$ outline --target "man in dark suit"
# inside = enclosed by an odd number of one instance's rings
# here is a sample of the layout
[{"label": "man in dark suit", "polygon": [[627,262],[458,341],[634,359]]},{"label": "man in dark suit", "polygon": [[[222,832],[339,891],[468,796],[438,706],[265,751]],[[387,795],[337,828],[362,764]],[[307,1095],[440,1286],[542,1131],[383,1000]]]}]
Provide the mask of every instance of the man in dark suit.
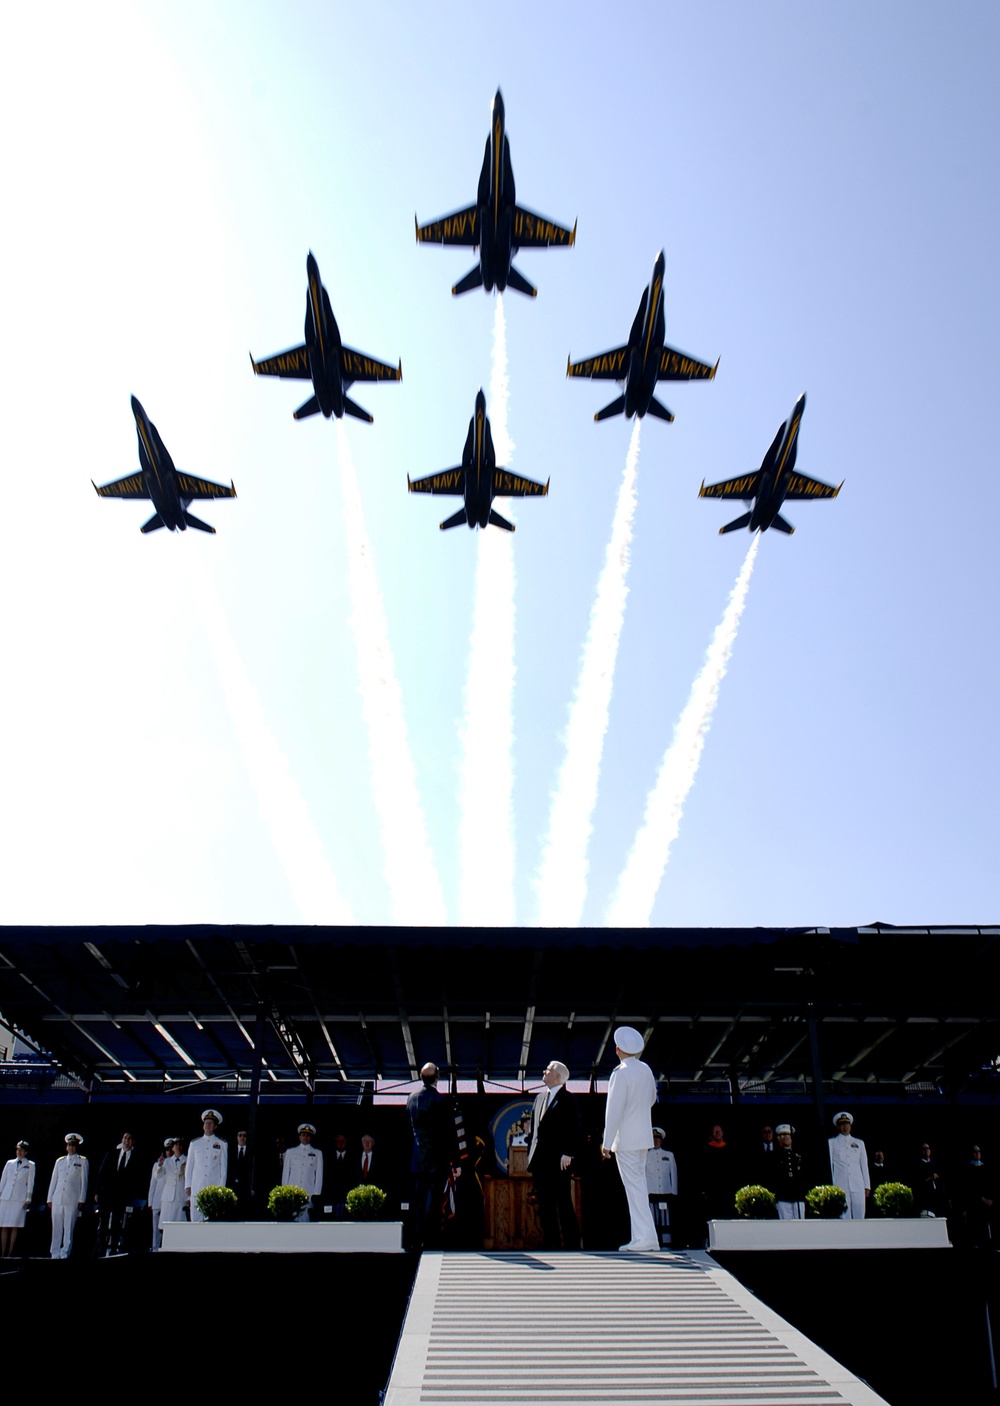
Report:
[{"label": "man in dark suit", "polygon": [[236,1133],[236,1142],[231,1151],[228,1162],[228,1185],[237,1195],[239,1220],[248,1220],[251,1214],[253,1170],[253,1157],[248,1142],[248,1135],[244,1129]]},{"label": "man in dark suit", "polygon": [[99,1171],[94,1199],[99,1208],[100,1218],[97,1252],[101,1256],[121,1253],[124,1251],[128,1223],[133,1213],[145,1207],[148,1184],[148,1171],[134,1149],[134,1140],[131,1132],[125,1132],[117,1147],[105,1155]]},{"label": "man in dark suit", "polygon": [[579,1227],[572,1201],[571,1179],[573,1163],[579,1152],[580,1138],[580,1119],[573,1097],[565,1086],[569,1076],[569,1068],[560,1062],[552,1061],[541,1076],[546,1089],[535,1098],[528,1166],[533,1177],[542,1227],[543,1249],[579,1250],[580,1246]]},{"label": "man in dark suit", "polygon": [[439,1248],[441,1243],[442,1209],[446,1182],[450,1167],[454,1178],[459,1176],[457,1137],[453,1113],[448,1100],[437,1091],[438,1069],[432,1062],[421,1067],[422,1089],[410,1095],[406,1104],[415,1141],[410,1169],[414,1177],[412,1248]]}]

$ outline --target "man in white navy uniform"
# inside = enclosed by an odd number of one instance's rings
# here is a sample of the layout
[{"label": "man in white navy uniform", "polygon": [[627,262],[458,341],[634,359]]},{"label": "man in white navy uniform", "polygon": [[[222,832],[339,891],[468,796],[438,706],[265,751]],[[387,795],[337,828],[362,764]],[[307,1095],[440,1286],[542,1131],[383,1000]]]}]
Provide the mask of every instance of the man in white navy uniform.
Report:
[{"label": "man in white navy uniform", "polygon": [[309,1194],[310,1200],[297,1214],[296,1221],[309,1221],[310,1209],[316,1199],[321,1198],[323,1187],[323,1154],[310,1144],[317,1129],[310,1123],[302,1123],[298,1127],[299,1144],[290,1148],[285,1152],[283,1161],[282,1184],[299,1186]]},{"label": "man in white navy uniform", "polygon": [[76,1222],[86,1203],[89,1169],[88,1159],[78,1152],[83,1140],[79,1134],[71,1133],[65,1136],[66,1154],[57,1160],[54,1166],[47,1195],[47,1204],[52,1220],[51,1258],[67,1259],[70,1255]]},{"label": "man in white navy uniform", "polygon": [[834,1119],[837,1135],[828,1140],[832,1183],[844,1190],[847,1196],[847,1204],[843,1218],[864,1219],[866,1211],[866,1199],[870,1194],[870,1176],[865,1144],[853,1134],[853,1116],[845,1111],[837,1114]]},{"label": "man in white navy uniform", "polygon": [[646,1182],[646,1154],[653,1144],[650,1110],[657,1097],[656,1082],[650,1068],[638,1058],[644,1047],[643,1037],[633,1027],[619,1027],[614,1033],[616,1052],[621,1062],[612,1073],[608,1090],[602,1156],[607,1159],[614,1153],[628,1201],[631,1224],[631,1239],[619,1249],[628,1252],[657,1251],[659,1242],[649,1203]]},{"label": "man in white navy uniform", "polygon": [[227,1179],[228,1153],[227,1144],[217,1136],[217,1129],[223,1120],[221,1115],[216,1109],[205,1109],[202,1115],[203,1136],[192,1140],[189,1145],[185,1173],[185,1193],[190,1204],[190,1221],[203,1222],[205,1218],[197,1206],[197,1193],[206,1186],[225,1186]]},{"label": "man in white navy uniform", "polygon": [[678,1187],[676,1161],[673,1153],[663,1147],[664,1129],[654,1126],[652,1130],[653,1147],[646,1155],[646,1178],[647,1192],[653,1217],[662,1245],[671,1245],[670,1214],[668,1198],[676,1196]]}]

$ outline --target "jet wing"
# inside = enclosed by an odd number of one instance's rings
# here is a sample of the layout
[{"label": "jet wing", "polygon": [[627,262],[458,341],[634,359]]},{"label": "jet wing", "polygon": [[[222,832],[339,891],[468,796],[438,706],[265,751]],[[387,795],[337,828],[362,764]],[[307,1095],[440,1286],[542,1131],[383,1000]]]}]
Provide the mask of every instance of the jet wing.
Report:
[{"label": "jet wing", "polygon": [[421,226],[415,218],[416,242],[426,242],[450,245],[475,247],[479,245],[479,209],[477,205],[473,205]]},{"label": "jet wing", "polygon": [[388,380],[401,381],[401,360],[397,368],[389,365],[354,349],[342,346],[340,352],[341,375],[351,381],[371,382]]},{"label": "jet wing", "polygon": [[234,485],[227,486],[181,472],[177,472],[178,492],[186,499],[202,499],[233,498],[237,496]]},{"label": "jet wing", "polygon": [[306,345],[302,345],[257,362],[250,356],[255,374],[273,376],[288,379],[311,380],[311,373],[309,367]]},{"label": "jet wing", "polygon": [[794,472],[791,475],[788,488],[785,494],[785,500],[800,500],[820,498],[835,498],[839,493],[842,483],[835,487]]},{"label": "jet wing", "polygon": [[567,376],[620,381],[625,381],[627,374],[628,346],[622,346],[572,364],[568,357],[567,366]]},{"label": "jet wing", "polygon": [[98,496],[114,497],[126,499],[149,499],[150,495],[146,486],[144,475],[138,471],[119,480],[100,486],[93,484]]},{"label": "jet wing", "polygon": [[517,248],[524,248],[574,245],[576,236],[576,222],[570,230],[520,206],[515,206],[513,228],[512,244]]},{"label": "jet wing", "polygon": [[707,485],[703,482],[699,491],[699,496],[726,499],[741,499],[747,501],[757,497],[761,475],[759,470],[749,474],[711,485]]},{"label": "jet wing", "polygon": [[657,381],[676,381],[705,379],[709,380],[714,379],[719,361],[712,365],[702,362],[670,347],[664,346],[661,353],[660,363],[657,374]]},{"label": "jet wing", "polygon": [[460,465],[417,480],[411,480],[408,475],[408,488],[410,492],[428,493],[439,495],[465,496],[465,471]]},{"label": "jet wing", "polygon": [[547,496],[549,488],[549,480],[543,485],[537,482],[513,474],[506,470],[498,468],[494,472],[494,496],[506,497]]}]

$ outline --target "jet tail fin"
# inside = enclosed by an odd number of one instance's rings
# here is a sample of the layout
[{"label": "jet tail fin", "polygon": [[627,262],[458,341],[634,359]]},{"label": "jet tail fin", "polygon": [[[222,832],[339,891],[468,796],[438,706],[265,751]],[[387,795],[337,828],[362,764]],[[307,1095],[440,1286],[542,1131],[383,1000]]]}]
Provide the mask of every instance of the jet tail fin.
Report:
[{"label": "jet tail fin", "polygon": [[152,516],[146,523],[141,526],[140,531],[145,534],[163,528],[165,524],[161,516],[157,513]]},{"label": "jet tail fin", "polygon": [[719,529],[720,535],[744,528],[749,526],[751,517],[751,513],[747,512],[723,527]]},{"label": "jet tail fin", "polygon": [[481,265],[477,265],[451,289],[454,296],[460,295],[475,288],[483,286],[483,277]]},{"label": "jet tail fin", "polygon": [[373,417],[355,402],[345,395],[344,398],[344,405],[345,413],[353,417],[368,423],[373,423]]},{"label": "jet tail fin", "polygon": [[617,398],[597,413],[594,417],[595,421],[600,421],[623,413],[625,405],[625,397],[624,394]]},{"label": "jet tail fin", "polygon": [[447,530],[467,523],[467,518],[466,509],[463,507],[450,517],[440,524],[440,530]]},{"label": "jet tail fin", "polygon": [[669,423],[673,423],[675,418],[674,414],[658,400],[655,396],[651,396],[647,411],[648,413]]},{"label": "jet tail fin", "polygon": [[770,526],[787,535],[792,535],[795,529],[790,523],[779,514],[775,514]]},{"label": "jet tail fin", "polygon": [[318,413],[320,409],[317,397],[314,395],[295,411],[293,413],[293,417],[297,420],[303,419]]},{"label": "jet tail fin", "polygon": [[522,274],[511,265],[508,273],[507,282],[507,286],[513,289],[533,298],[537,296],[537,289],[526,280]]},{"label": "jet tail fin", "polygon": [[513,533],[515,530],[515,526],[493,509],[491,509],[489,514],[488,523],[494,526]]},{"label": "jet tail fin", "polygon": [[201,520],[189,512],[184,510],[183,516],[187,527],[202,531],[211,534],[215,534],[216,529]]}]

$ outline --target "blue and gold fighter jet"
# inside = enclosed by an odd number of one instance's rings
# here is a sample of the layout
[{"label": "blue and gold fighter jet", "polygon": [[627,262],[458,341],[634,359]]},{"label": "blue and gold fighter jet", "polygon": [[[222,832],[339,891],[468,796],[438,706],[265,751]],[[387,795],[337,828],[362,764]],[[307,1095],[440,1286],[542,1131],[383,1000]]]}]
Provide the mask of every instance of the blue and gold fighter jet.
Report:
[{"label": "blue and gold fighter jet", "polygon": [[798,443],[798,433],[806,401],[804,392],[797,400],[789,419],[781,425],[759,469],[753,473],[708,486],[703,482],[698,495],[705,498],[739,499],[752,506],[751,510],[719,529],[720,535],[747,527],[752,531],[766,531],[770,526],[790,536],[795,530],[782,516],[779,511],[785,500],[829,499],[838,496],[842,483],[836,487],[794,472]]},{"label": "blue and gold fighter jet", "polygon": [[508,138],[505,132],[505,109],[499,88],[492,103],[490,134],[487,141],[475,204],[421,226],[415,217],[417,242],[478,248],[481,262],[451,289],[454,296],[478,287],[502,292],[508,287],[532,297],[538,292],[511,263],[520,249],[574,245],[576,235],[576,222],[572,231],[517,205]]},{"label": "blue and gold fighter jet", "polygon": [[484,394],[481,388],[476,397],[474,416],[470,422],[461,465],[417,480],[408,480],[409,492],[464,496],[465,506],[439,525],[442,531],[467,523],[470,529],[490,524],[513,533],[516,527],[492,508],[493,497],[547,496],[549,483],[542,484],[518,476],[496,466],[496,458]]},{"label": "blue and gold fighter jet", "polygon": [[327,292],[321,281],[317,262],[310,250],[307,259],[308,284],[304,336],[304,344],[260,361],[251,360],[255,374],[313,382],[314,395],[292,414],[297,421],[321,412],[327,418],[349,415],[372,424],[373,417],[345,394],[354,382],[401,381],[401,360],[397,368],[343,345]]},{"label": "blue and gold fighter jet", "polygon": [[94,487],[99,496],[151,500],[156,512],[140,529],[143,534],[165,527],[180,531],[190,528],[214,534],[216,529],[202,521],[188,511],[190,503],[197,499],[232,498],[237,497],[234,485],[227,486],[177,471],[155,426],[151,422],[138,399],[133,394],[131,404],[136,423],[139,447],[140,470],[114,482]]},{"label": "blue and gold fighter jet", "polygon": [[627,344],[573,364],[568,357],[567,376],[616,381],[624,385],[624,393],[597,413],[594,418],[599,421],[624,413],[627,418],[649,414],[671,423],[676,417],[654,396],[657,381],[713,380],[719,361],[712,365],[701,362],[664,344],[665,328],[663,289],[665,254],[661,251],[655,262],[650,286],[643,291]]}]

